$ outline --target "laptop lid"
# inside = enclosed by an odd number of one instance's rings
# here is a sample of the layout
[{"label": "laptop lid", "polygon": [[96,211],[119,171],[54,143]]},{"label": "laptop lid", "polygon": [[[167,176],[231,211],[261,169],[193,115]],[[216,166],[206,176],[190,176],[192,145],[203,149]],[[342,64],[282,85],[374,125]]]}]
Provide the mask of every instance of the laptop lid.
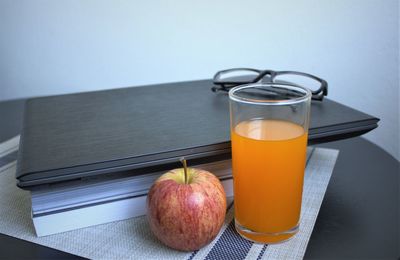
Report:
[{"label": "laptop lid", "polygon": [[[25,105],[25,112],[19,152],[16,178],[20,187],[26,187],[92,176],[116,174],[121,171],[131,170],[131,174],[144,174],[143,169],[159,170],[164,165],[176,163],[183,155],[189,160],[199,160],[203,163],[208,160],[216,160],[230,156],[229,101],[228,95],[224,93],[215,93],[210,90],[213,84],[211,80],[193,81],[117,89],[28,99]],[[341,139],[362,134],[375,128],[379,119],[327,99],[322,102],[312,102],[309,144]]]}]

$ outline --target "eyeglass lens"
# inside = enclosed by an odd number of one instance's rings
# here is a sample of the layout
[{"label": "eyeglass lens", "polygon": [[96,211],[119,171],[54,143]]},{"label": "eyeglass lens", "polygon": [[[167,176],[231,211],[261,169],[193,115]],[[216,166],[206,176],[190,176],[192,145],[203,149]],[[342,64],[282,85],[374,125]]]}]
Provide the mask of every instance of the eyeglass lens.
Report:
[{"label": "eyeglass lens", "polygon": [[318,81],[310,77],[306,76],[288,73],[286,74],[282,74],[278,75],[274,78],[274,82],[279,83],[290,83],[296,85],[305,87],[311,90],[312,91],[317,91],[321,86],[321,82]]},{"label": "eyeglass lens", "polygon": [[238,84],[243,83],[248,83],[253,81],[259,74],[259,72],[252,71],[248,70],[232,70],[230,71],[222,72],[217,80],[217,81],[222,82],[237,82]]}]

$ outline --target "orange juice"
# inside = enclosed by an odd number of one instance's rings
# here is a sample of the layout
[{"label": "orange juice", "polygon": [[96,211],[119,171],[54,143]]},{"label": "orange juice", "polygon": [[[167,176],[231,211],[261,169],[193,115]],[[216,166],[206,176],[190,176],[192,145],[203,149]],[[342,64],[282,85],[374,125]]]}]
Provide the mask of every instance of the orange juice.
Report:
[{"label": "orange juice", "polygon": [[296,233],[298,228],[301,205],[304,170],[306,157],[307,133],[302,126],[287,121],[257,119],[241,122],[232,129],[231,137],[232,143],[232,155],[235,203],[235,222],[239,229],[239,233],[247,238],[258,242],[269,243],[277,242],[288,239]]}]

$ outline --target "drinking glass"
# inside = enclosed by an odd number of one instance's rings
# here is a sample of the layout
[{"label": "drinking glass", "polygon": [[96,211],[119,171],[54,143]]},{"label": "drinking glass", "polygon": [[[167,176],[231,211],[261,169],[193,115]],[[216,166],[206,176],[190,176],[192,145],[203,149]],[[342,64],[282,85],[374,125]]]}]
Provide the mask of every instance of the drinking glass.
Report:
[{"label": "drinking glass", "polygon": [[304,173],[306,157],[311,96],[310,90],[297,85],[274,83],[256,83],[234,87],[229,91],[231,124],[232,160],[234,191],[235,226],[238,233],[245,238],[252,241],[262,243],[274,243],[281,242],[290,238],[298,232],[301,207]]}]

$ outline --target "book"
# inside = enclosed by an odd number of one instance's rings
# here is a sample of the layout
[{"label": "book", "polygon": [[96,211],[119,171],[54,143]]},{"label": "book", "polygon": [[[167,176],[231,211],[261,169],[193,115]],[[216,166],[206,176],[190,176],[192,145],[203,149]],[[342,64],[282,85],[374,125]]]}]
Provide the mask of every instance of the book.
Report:
[{"label": "book", "polygon": [[[138,176],[134,176],[118,179],[113,179],[105,180],[101,178],[88,178],[83,180],[66,182],[49,185],[42,185],[31,190],[32,214],[32,218],[37,236],[44,236],[100,224],[127,219],[134,217],[141,216],[146,214],[146,200],[148,191],[154,182],[163,172],[156,172]],[[230,159],[211,163],[198,165],[196,167],[209,171],[216,175],[220,180],[224,188],[227,197],[233,197],[233,191],[231,165]]]}]

